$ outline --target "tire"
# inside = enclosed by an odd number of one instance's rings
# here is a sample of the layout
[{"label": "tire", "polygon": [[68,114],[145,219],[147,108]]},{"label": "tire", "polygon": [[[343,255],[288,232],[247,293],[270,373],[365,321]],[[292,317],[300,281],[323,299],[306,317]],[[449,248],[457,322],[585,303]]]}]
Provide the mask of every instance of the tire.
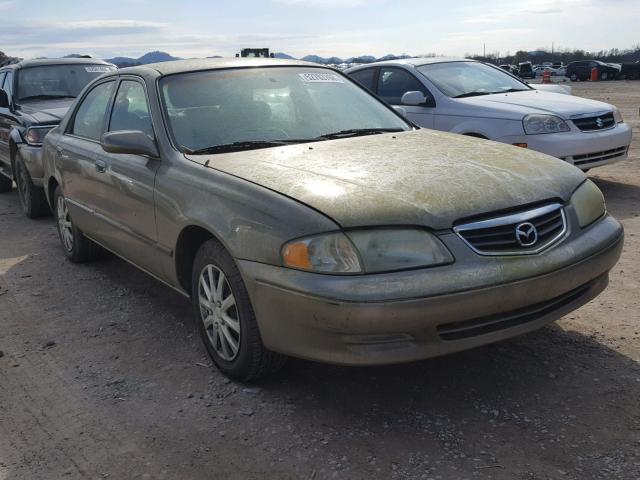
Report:
[{"label": "tire", "polygon": [[286,357],[266,349],[262,341],[253,309],[244,283],[235,262],[220,243],[213,239],[204,243],[197,252],[193,265],[192,280],[192,303],[199,331],[207,351],[217,368],[226,376],[244,382],[253,382],[276,371],[284,365]]},{"label": "tire", "polygon": [[606,81],[610,79],[609,74],[606,72],[602,72],[600,76],[600,78],[602,81]]},{"label": "tire", "polygon": [[59,237],[65,254],[69,260],[75,263],[80,263],[89,261],[100,257],[105,253],[103,249],[84,235],[81,230],[74,225],[68,211],[64,196],[59,185],[54,192],[54,213]]},{"label": "tire", "polygon": [[0,173],[0,193],[5,193],[10,192],[12,191],[13,183],[12,179],[9,178]]},{"label": "tire", "polygon": [[16,172],[15,177],[18,192],[18,196],[24,213],[28,218],[36,218],[50,214],[51,212],[45,196],[45,193],[43,189],[35,186],[32,181],[29,173],[22,160],[18,158],[15,163],[15,168]]},{"label": "tire", "polygon": [[572,73],[569,78],[570,78],[570,81],[574,82],[578,81],[578,77],[576,73]]}]

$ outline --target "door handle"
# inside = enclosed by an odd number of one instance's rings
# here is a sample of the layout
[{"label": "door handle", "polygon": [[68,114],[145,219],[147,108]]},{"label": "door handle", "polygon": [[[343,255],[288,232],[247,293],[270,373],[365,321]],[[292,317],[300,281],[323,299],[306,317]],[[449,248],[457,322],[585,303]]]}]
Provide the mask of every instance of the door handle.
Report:
[{"label": "door handle", "polygon": [[106,162],[105,162],[101,160],[97,160],[95,163],[95,168],[98,173],[102,173],[106,172],[107,166]]}]

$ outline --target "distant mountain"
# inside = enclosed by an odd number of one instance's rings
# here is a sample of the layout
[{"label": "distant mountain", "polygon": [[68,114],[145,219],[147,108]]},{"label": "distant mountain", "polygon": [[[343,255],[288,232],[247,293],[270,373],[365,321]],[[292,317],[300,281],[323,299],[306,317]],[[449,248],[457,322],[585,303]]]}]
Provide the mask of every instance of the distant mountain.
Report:
[{"label": "distant mountain", "polygon": [[[316,55],[306,55],[300,60],[322,64],[360,63],[371,63],[377,61],[411,58],[410,56],[405,54],[401,55],[388,54],[379,58],[369,55],[365,55],[344,59],[335,56],[331,57],[324,57]],[[138,65],[176,60],[180,60],[181,58],[173,56],[168,53],[159,51],[154,51],[145,54],[138,58],[126,57],[116,57],[105,60],[109,62],[113,63],[119,67]],[[275,58],[284,59],[295,59],[297,58],[283,52],[278,52],[274,54]],[[82,57],[78,54],[72,54],[67,57]],[[211,56],[205,58],[222,58],[222,56]]]},{"label": "distant mountain", "polygon": [[106,59],[106,61],[114,64],[120,67],[149,64],[175,60],[180,60],[180,57],[174,57],[165,52],[157,51],[149,52],[138,58],[124,57],[115,57],[110,59]]}]

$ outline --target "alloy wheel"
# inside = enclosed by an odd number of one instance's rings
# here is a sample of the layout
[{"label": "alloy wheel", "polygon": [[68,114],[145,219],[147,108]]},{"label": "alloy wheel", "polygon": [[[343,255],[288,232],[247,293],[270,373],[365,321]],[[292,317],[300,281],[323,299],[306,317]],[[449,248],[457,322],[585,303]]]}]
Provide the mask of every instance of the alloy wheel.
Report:
[{"label": "alloy wheel", "polygon": [[57,218],[61,239],[66,250],[70,252],[73,250],[73,236],[72,225],[65,199],[63,196],[58,196],[57,203]]},{"label": "alloy wheel", "polygon": [[228,281],[221,269],[214,265],[208,264],[202,270],[199,277],[198,293],[199,297],[200,314],[209,342],[221,359],[229,362],[234,360],[238,354],[240,346],[241,326],[235,298]]}]

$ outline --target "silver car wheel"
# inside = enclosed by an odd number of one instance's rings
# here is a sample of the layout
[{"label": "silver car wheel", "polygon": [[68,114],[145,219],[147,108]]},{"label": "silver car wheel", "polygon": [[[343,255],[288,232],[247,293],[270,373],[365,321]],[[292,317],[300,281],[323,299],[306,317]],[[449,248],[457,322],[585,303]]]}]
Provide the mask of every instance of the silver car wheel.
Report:
[{"label": "silver car wheel", "polygon": [[200,273],[198,290],[199,296],[200,314],[209,341],[218,355],[225,361],[233,361],[239,352],[241,333],[241,328],[236,301],[230,286],[223,272],[217,266],[209,264],[204,267]]},{"label": "silver car wheel", "polygon": [[58,196],[57,203],[57,216],[58,226],[62,242],[66,250],[70,252],[73,250],[73,238],[72,225],[65,199],[63,196]]}]

